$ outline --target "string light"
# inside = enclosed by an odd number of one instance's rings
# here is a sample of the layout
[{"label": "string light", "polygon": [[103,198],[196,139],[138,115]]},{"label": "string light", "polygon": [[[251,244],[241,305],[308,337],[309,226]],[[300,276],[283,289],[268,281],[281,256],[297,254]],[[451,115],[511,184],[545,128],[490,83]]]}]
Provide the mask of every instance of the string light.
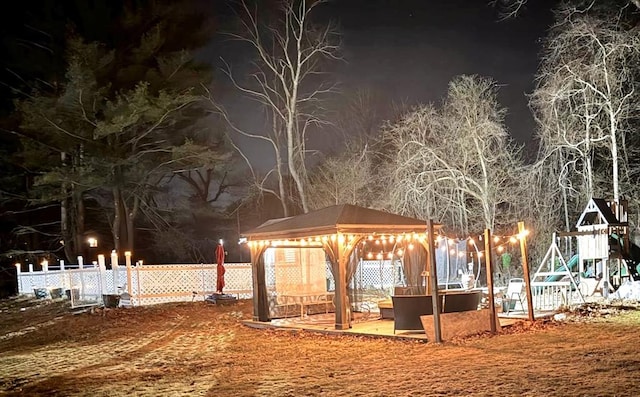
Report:
[{"label": "string light", "polygon": [[[400,258],[406,249],[413,250],[415,241],[424,244],[428,232],[415,232],[391,233],[375,233],[363,235],[353,234],[334,234],[304,237],[297,239],[244,241],[251,247],[278,247],[282,246],[319,247],[329,241],[350,242],[345,247],[349,250],[353,248],[353,241],[357,241],[362,250],[362,256],[371,257],[367,251],[367,244],[374,244],[378,247],[374,252],[381,249],[383,257],[394,250]],[[483,241],[483,235],[462,239],[455,237],[448,237],[439,231],[434,237],[434,242],[439,244],[444,238],[447,244],[441,247],[445,250],[449,247],[450,254],[462,257],[467,254],[466,249],[460,252],[456,249],[450,249],[463,241],[474,246],[479,258],[484,254],[478,250],[477,240]],[[515,244],[531,232],[525,229],[522,233],[511,235],[492,235],[492,250],[499,252],[504,252],[508,243]],[[402,244],[404,250],[395,247]],[[393,244],[393,248],[387,248],[389,244]]]}]

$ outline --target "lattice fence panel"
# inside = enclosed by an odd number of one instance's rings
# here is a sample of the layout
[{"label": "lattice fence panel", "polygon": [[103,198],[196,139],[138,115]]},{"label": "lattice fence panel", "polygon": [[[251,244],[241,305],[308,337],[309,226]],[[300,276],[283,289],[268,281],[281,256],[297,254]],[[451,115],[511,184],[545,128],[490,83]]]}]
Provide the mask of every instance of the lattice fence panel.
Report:
[{"label": "lattice fence panel", "polygon": [[[102,269],[98,267],[79,269],[67,269],[59,271],[18,273],[19,292],[23,294],[33,294],[36,288],[64,288],[75,306],[102,303],[102,294],[119,294],[125,291],[130,293],[133,305],[145,305],[161,303],[202,299],[215,291],[217,275],[216,265],[210,264],[201,265],[148,265],[131,267],[128,275],[126,266],[119,266],[113,269]],[[252,284],[252,270],[250,262],[237,264],[225,264],[225,293],[235,294],[242,299],[249,299],[253,297]]]},{"label": "lattice fence panel", "polygon": [[167,302],[174,302],[194,300],[199,294],[201,299],[207,293],[211,293],[214,291],[203,291],[203,281],[206,286],[206,279],[211,279],[215,280],[216,275],[215,266],[211,265],[192,266],[158,265],[149,266],[148,264],[135,269],[138,273],[139,293],[137,297],[143,305]]},{"label": "lattice fence panel", "polygon": [[402,280],[401,261],[377,260],[364,261],[359,262],[356,271],[351,280],[350,285],[350,299],[353,310],[365,312],[377,310],[377,302],[382,299],[392,294],[395,286],[401,284]]},{"label": "lattice fence panel", "polygon": [[102,303],[103,275],[99,267],[94,268],[82,269],[65,270],[66,276],[66,286],[69,291],[69,295],[73,307],[88,305],[96,305]]},{"label": "lattice fence panel", "polygon": [[401,264],[399,261],[393,262],[390,260],[382,261],[361,261],[352,280],[353,286],[357,289],[373,290],[375,289],[383,291],[393,291],[394,286],[401,284],[402,274]]}]

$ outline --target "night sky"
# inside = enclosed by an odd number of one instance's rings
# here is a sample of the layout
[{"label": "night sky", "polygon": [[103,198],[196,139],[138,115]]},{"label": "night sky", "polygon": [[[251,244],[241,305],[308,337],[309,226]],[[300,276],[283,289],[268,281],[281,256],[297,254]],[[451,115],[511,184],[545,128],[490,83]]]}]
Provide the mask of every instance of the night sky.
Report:
[{"label": "night sky", "polygon": [[[341,37],[343,62],[334,62],[331,71],[341,90],[346,93],[365,88],[384,98],[381,106],[391,106],[392,102],[411,105],[430,102],[439,104],[445,96],[449,82],[459,74],[475,74],[493,78],[501,87],[499,91],[499,103],[508,110],[506,121],[508,129],[517,142],[529,143],[536,127],[525,96],[533,90],[539,54],[548,29],[552,22],[552,8],[556,1],[546,0],[531,1],[517,17],[501,21],[501,14],[486,1],[446,0],[335,0],[316,8],[316,21],[336,21]],[[247,101],[239,100],[236,92],[224,87],[224,77],[219,73],[218,90],[214,90],[240,126],[253,132],[259,131],[264,121],[260,119],[260,112]],[[203,53],[213,65],[220,66],[219,57],[225,57],[240,77],[246,64],[245,55],[234,43],[227,43],[221,47],[214,46]],[[254,146],[257,142],[234,138],[251,157],[263,159],[258,167],[270,167],[271,150]],[[326,133],[311,138],[310,148],[325,150],[327,145]]]},{"label": "night sky", "polygon": [[347,86],[371,87],[383,91],[390,98],[410,102],[440,102],[446,93],[448,83],[454,76],[462,74],[475,74],[492,77],[502,86],[499,97],[501,104],[509,109],[508,126],[514,137],[521,142],[527,141],[535,127],[527,105],[526,93],[531,93],[542,42],[552,21],[551,7],[553,3],[549,1],[530,1],[528,7],[516,18],[500,22],[500,14],[485,1],[449,0],[445,1],[407,0],[403,1],[383,0],[348,0],[333,2],[330,13],[338,17],[343,31],[344,54],[347,61],[340,72],[340,80]]},{"label": "night sky", "polygon": [[[555,1],[549,0],[529,1],[526,8],[515,18],[500,22],[500,13],[483,0],[332,0],[318,8],[314,17],[318,22],[336,21],[341,34],[343,62],[335,62],[332,66],[333,77],[345,93],[367,88],[385,100],[380,106],[389,106],[393,102],[412,105],[421,102],[440,102],[446,93],[448,83],[458,74],[475,74],[492,77],[502,86],[499,97],[502,106],[508,108],[507,125],[513,136],[520,142],[528,142],[535,127],[527,102],[526,94],[531,92],[542,42],[552,21],[551,9]],[[238,98],[238,92],[226,88],[223,76],[218,72],[214,95],[233,111],[242,126],[246,126],[254,132],[262,128],[260,112]],[[226,58],[241,75],[244,71],[241,65],[247,65],[246,52],[231,43],[220,45],[225,36],[219,33],[227,24],[221,23],[211,45],[199,55],[216,68],[220,67],[220,55]],[[227,6],[231,0],[195,0],[193,5],[218,15],[218,20],[231,19]],[[259,8],[274,2],[258,0]],[[97,14],[96,18],[105,24],[105,20]]]}]

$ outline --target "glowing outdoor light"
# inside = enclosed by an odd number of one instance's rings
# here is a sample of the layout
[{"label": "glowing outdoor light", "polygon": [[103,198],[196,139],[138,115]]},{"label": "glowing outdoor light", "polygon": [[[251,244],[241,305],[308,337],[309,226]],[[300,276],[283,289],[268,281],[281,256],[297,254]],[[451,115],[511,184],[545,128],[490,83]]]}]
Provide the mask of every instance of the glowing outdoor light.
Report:
[{"label": "glowing outdoor light", "polygon": [[94,248],[98,246],[98,240],[95,238],[93,237],[91,237],[87,239],[87,241],[89,245],[89,247]]}]

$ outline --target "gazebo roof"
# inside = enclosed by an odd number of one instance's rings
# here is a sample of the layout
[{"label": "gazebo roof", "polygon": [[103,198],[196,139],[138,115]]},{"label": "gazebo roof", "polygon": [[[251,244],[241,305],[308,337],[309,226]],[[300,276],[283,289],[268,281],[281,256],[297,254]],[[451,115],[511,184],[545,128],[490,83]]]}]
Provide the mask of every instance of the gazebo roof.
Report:
[{"label": "gazebo roof", "polygon": [[[378,234],[425,232],[427,225],[426,221],[348,204],[342,204],[328,207],[296,216],[269,220],[261,225],[244,233],[243,236],[250,240],[300,238],[312,236],[327,235],[338,233],[380,233]],[[438,227],[442,225],[434,225]]]}]

